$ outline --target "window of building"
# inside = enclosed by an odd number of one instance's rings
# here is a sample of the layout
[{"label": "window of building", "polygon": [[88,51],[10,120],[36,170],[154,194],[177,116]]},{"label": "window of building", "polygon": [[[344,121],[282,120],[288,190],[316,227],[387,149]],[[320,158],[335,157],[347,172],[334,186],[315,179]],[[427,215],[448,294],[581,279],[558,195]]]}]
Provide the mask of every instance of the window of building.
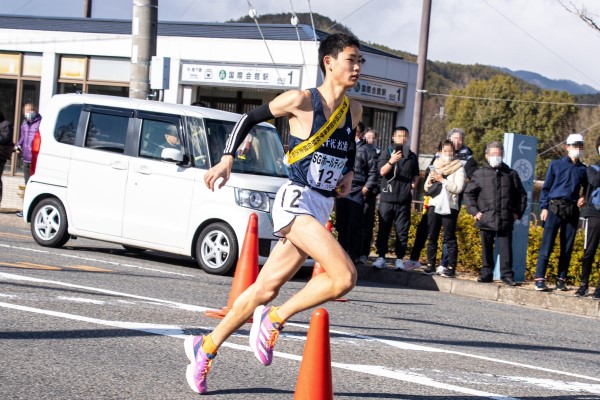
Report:
[{"label": "window of building", "polygon": [[23,57],[23,73],[22,71],[23,76],[41,77],[42,73],[42,55],[38,54],[24,54]]},{"label": "window of building", "polygon": [[93,57],[69,56],[63,55],[60,59],[60,64],[58,86],[58,93],[62,94],[67,93],[75,93],[80,92],[94,94],[99,94],[125,97],[129,97],[130,63],[129,59],[102,57]]}]

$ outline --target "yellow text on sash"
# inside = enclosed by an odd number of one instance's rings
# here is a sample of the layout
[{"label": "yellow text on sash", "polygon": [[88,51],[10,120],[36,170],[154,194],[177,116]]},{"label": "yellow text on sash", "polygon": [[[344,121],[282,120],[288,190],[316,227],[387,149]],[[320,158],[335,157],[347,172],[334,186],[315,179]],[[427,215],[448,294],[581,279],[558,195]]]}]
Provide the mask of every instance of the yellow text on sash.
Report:
[{"label": "yellow text on sash", "polygon": [[319,130],[315,135],[297,145],[291,152],[288,152],[287,157],[288,165],[291,165],[301,159],[315,151],[319,147],[337,130],[345,118],[349,108],[349,100],[347,96],[345,96],[343,101],[336,109],[327,121]]}]

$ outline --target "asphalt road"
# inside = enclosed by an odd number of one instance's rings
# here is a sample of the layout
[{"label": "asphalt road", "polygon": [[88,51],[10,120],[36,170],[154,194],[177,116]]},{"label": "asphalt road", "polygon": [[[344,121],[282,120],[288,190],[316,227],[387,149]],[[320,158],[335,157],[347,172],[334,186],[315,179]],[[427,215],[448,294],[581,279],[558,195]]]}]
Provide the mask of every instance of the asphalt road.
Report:
[{"label": "asphalt road", "polygon": [[[218,321],[204,316],[203,310],[226,306],[232,278],[210,276],[196,268],[194,261],[153,252],[134,255],[116,245],[82,239],[72,240],[62,249],[40,248],[32,239],[27,226],[13,215],[0,215],[0,399],[192,399],[198,396],[188,388],[184,374],[188,362],[182,349],[185,335],[207,333]],[[414,290],[361,281],[344,303],[333,302],[323,306],[329,311],[334,394],[336,399],[600,399],[600,320],[509,305],[436,292]],[[248,345],[249,324],[243,327],[219,352],[209,376],[210,399],[292,399],[311,312],[307,311],[291,319],[279,338],[274,364],[265,368],[255,358]],[[279,299],[287,299],[306,282],[300,277],[283,287]]]}]

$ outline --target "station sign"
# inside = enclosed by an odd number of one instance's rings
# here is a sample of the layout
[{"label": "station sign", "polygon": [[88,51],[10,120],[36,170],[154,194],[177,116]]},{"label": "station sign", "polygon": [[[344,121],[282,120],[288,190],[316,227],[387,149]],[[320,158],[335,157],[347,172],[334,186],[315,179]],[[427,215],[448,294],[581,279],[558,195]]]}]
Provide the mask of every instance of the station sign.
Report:
[{"label": "station sign", "polygon": [[297,89],[300,87],[302,67],[291,66],[258,65],[214,63],[181,62],[181,83],[186,84],[194,84],[224,86],[247,87],[255,87],[285,89]]}]

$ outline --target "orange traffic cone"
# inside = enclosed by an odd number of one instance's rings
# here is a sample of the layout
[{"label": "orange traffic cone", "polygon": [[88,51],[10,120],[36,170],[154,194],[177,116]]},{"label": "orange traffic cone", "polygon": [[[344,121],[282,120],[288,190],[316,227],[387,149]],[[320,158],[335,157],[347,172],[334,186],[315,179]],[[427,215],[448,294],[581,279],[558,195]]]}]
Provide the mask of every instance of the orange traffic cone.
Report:
[{"label": "orange traffic cone", "polygon": [[205,311],[205,315],[214,318],[224,318],[232,307],[234,302],[239,296],[243,292],[256,281],[258,274],[258,221],[256,213],[252,213],[250,216],[239,260],[237,264],[227,305],[220,310],[211,310]]},{"label": "orange traffic cone", "polygon": [[294,400],[333,400],[333,394],[329,326],[329,321],[328,312],[323,308],[319,308],[314,311],[312,315],[303,354],[296,386]]}]

